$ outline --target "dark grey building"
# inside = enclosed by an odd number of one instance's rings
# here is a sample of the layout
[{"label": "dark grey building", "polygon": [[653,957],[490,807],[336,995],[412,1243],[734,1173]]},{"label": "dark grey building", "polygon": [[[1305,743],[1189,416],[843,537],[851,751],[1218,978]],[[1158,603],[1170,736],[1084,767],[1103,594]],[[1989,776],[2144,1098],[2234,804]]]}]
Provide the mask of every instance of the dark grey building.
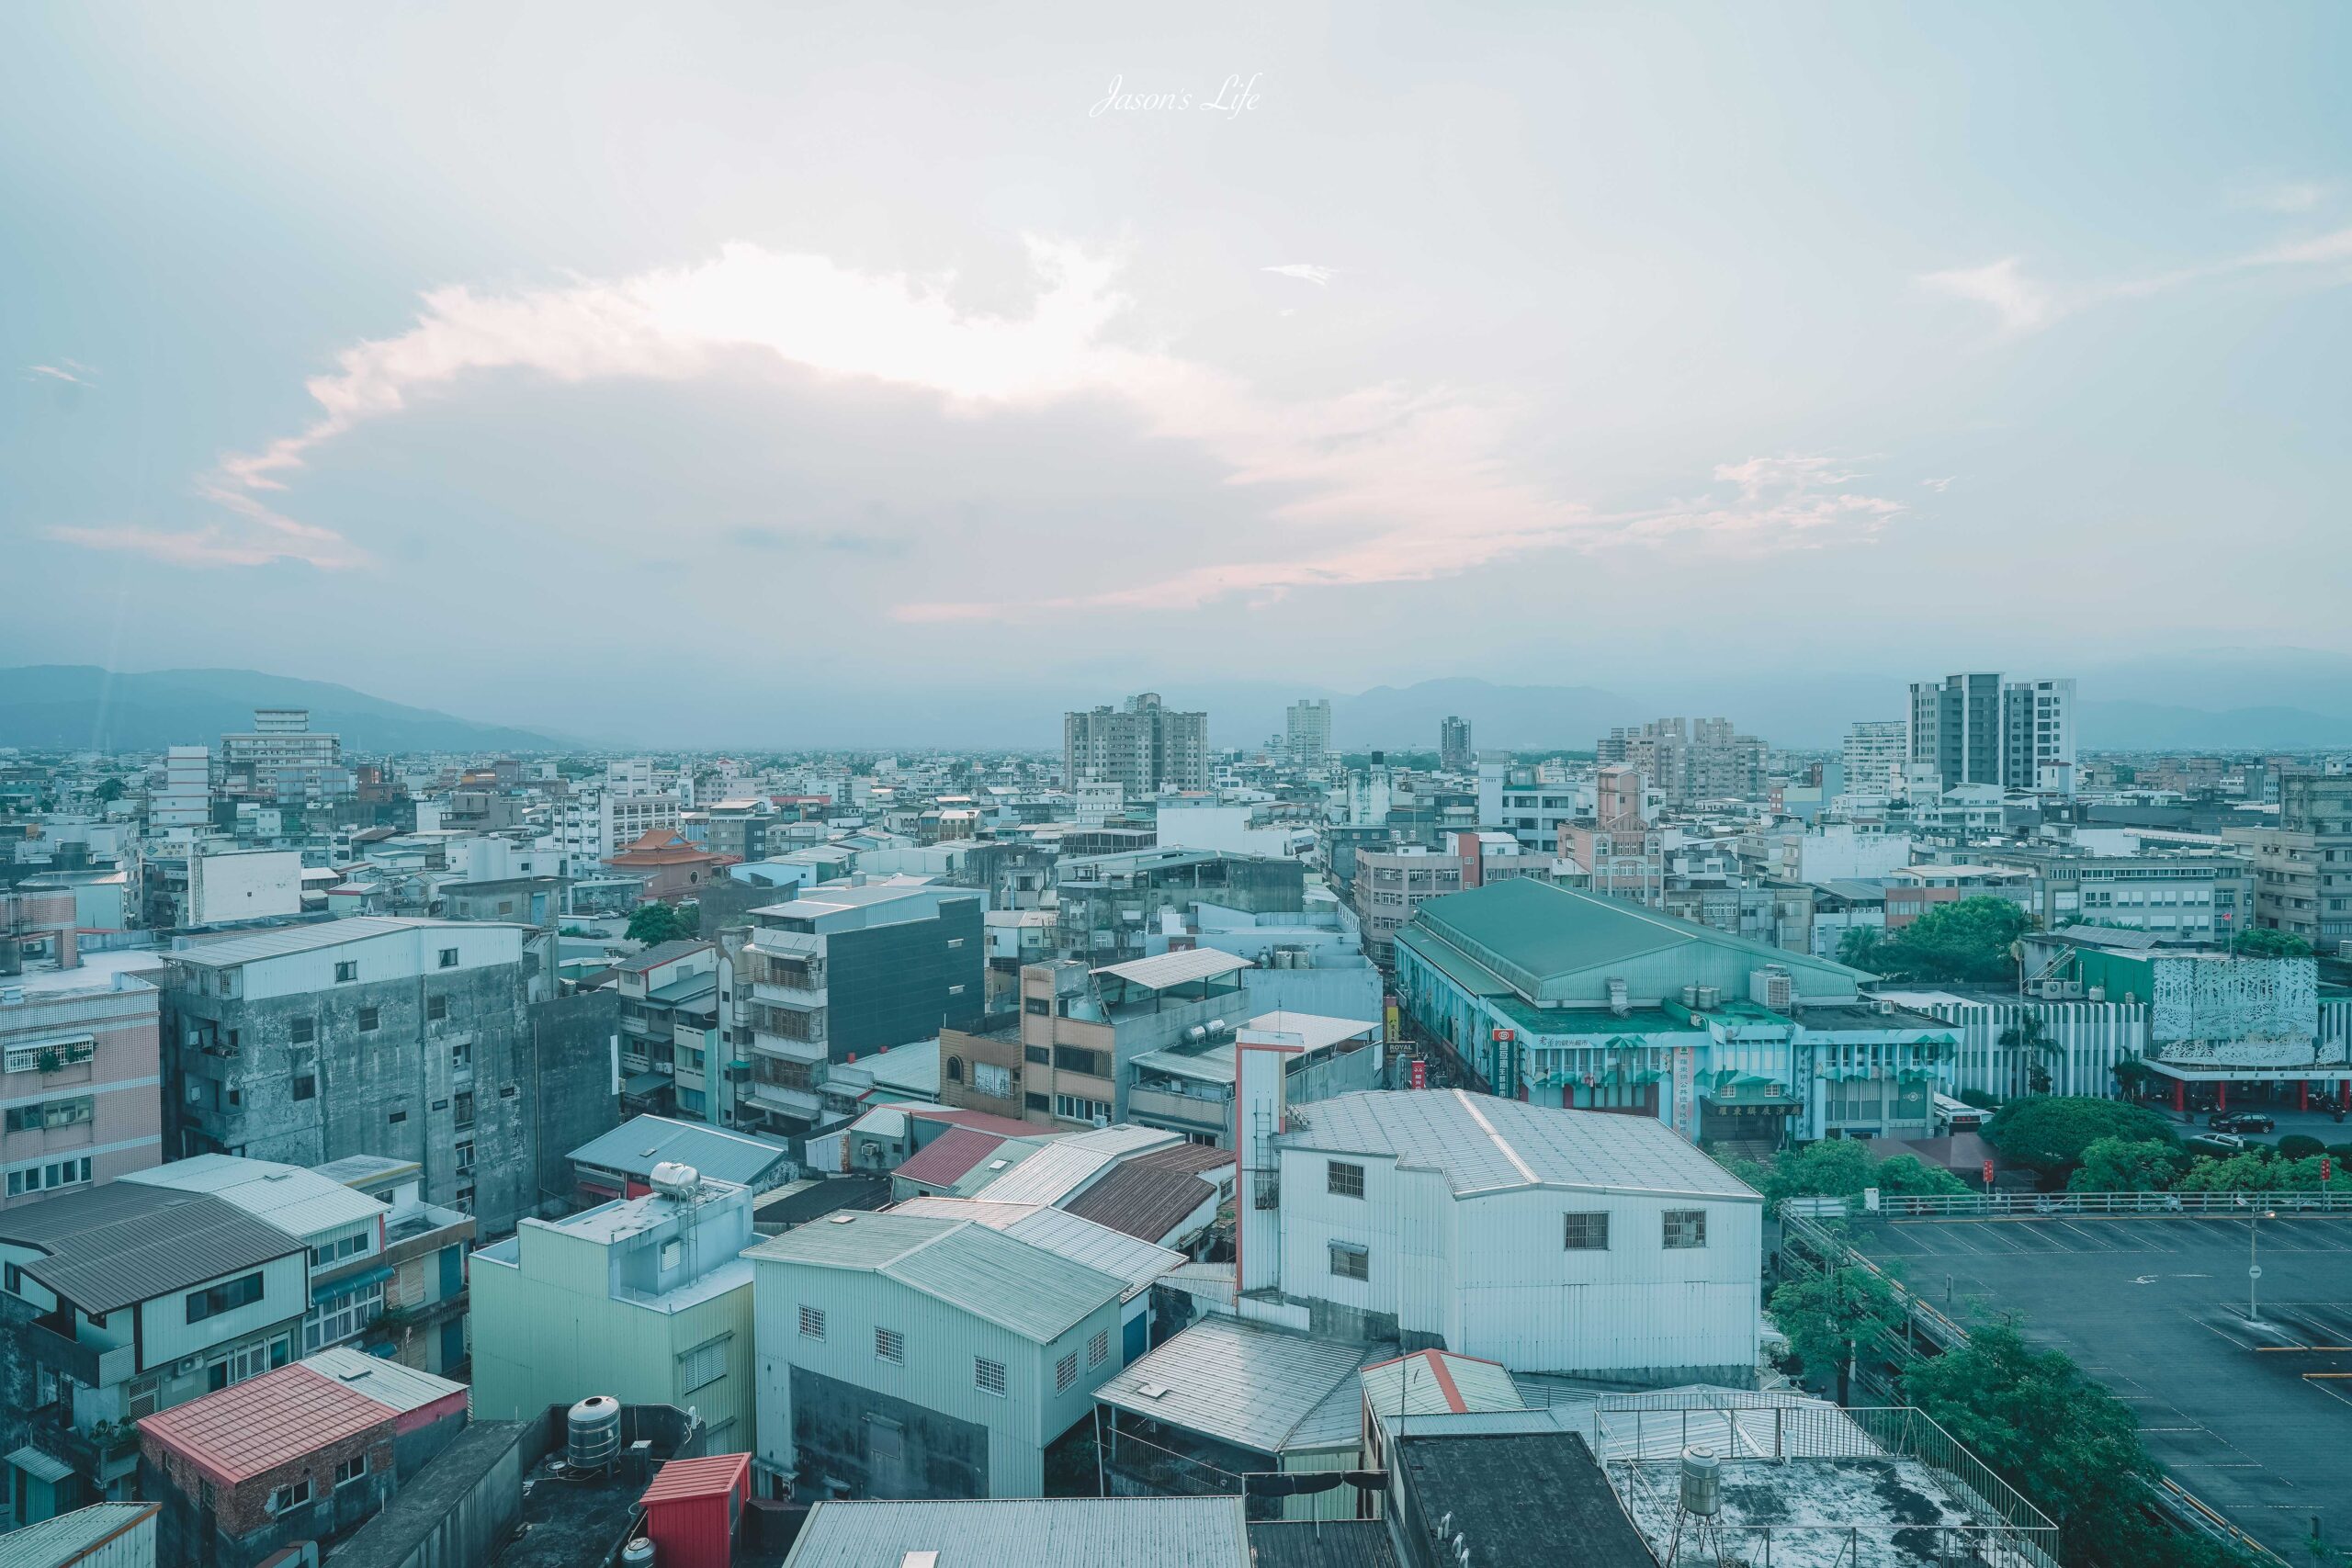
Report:
[{"label": "dark grey building", "polygon": [[216,1151],[311,1167],[361,1154],[418,1162],[426,1201],[475,1213],[484,1233],[498,1234],[570,1191],[561,1153],[617,1120],[612,1081],[614,1012],[610,998],[541,998],[547,939],[518,925],[365,917],[259,932],[173,952],[162,982],[167,1150],[175,1156]]},{"label": "dark grey building", "polygon": [[984,1012],[984,894],[977,889],[931,883],[888,882],[817,887],[792,901],[758,909],[744,960],[751,986],[754,1084],[763,1081],[762,1066],[799,1068],[791,1080],[797,1088],[810,1066],[938,1037],[941,1028],[976,1029]]}]

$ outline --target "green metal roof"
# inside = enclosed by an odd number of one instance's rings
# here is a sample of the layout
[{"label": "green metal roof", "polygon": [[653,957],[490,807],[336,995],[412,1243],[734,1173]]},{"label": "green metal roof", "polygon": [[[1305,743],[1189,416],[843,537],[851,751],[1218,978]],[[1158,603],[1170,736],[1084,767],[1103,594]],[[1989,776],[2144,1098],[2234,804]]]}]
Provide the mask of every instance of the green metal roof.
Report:
[{"label": "green metal roof", "polygon": [[1419,907],[1419,919],[1449,938],[1472,943],[1537,976],[1611,964],[1695,941],[1701,929],[1655,915],[1622,900],[1581,895],[1530,878],[1514,878],[1432,900]]}]

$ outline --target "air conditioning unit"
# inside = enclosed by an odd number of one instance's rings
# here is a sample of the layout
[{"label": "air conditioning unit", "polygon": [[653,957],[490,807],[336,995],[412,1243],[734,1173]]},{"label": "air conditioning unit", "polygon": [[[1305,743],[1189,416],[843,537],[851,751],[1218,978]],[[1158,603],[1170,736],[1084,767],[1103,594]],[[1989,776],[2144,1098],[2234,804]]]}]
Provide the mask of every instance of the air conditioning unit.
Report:
[{"label": "air conditioning unit", "polygon": [[201,1357],[190,1356],[180,1359],[175,1365],[174,1371],[175,1376],[185,1376],[192,1373],[201,1365]]}]

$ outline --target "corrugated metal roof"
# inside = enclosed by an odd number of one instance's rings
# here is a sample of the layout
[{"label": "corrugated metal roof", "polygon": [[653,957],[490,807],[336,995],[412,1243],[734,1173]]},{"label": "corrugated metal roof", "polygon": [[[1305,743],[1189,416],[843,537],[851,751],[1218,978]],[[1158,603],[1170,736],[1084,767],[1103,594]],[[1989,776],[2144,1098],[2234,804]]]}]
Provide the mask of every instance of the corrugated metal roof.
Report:
[{"label": "corrugated metal roof", "polygon": [[1539,1185],[1605,1191],[1702,1195],[1762,1201],[1760,1197],[1693,1145],[1654,1119],[1542,1107],[1463,1090],[1425,1092],[1359,1091],[1292,1110],[1293,1129],[1279,1138],[1282,1147],[1396,1156],[1400,1168],[1439,1170],[1458,1195]]},{"label": "corrugated metal roof", "polygon": [[395,1409],[302,1363],[283,1367],[141,1419],[140,1434],[177,1452],[220,1484],[232,1485],[393,1421]]},{"label": "corrugated metal roof", "polygon": [[119,1179],[186,1191],[212,1193],[297,1236],[304,1238],[376,1220],[386,1213],[383,1204],[338,1180],[300,1167],[220,1154],[204,1154],[123,1176]]},{"label": "corrugated metal roof", "polygon": [[1478,1413],[1524,1410],[1526,1403],[1508,1370],[1492,1361],[1431,1348],[1363,1369],[1362,1375],[1363,1393],[1372,1410],[1383,1416]]},{"label": "corrugated metal roof", "polygon": [[1039,1342],[1049,1341],[1101,1306],[1124,1295],[1123,1280],[976,1223],[892,1212],[829,1217],[761,1242],[744,1252],[752,1259],[873,1271]]},{"label": "corrugated metal roof", "polygon": [[1259,1521],[1249,1526],[1254,1568],[1398,1568],[1385,1520],[1372,1519]]},{"label": "corrugated metal roof", "polygon": [[1277,1454],[1294,1444],[1294,1436],[1334,1393],[1354,1390],[1364,1348],[1232,1318],[1208,1316],[1190,1325],[1097,1388],[1097,1402],[1263,1453]]},{"label": "corrugated metal roof", "polygon": [[[1123,1234],[1156,1243],[1171,1236],[1203,1204],[1216,1200],[1219,1189],[1193,1170],[1152,1165],[1148,1156],[1125,1163],[1069,1201],[1066,1211]],[[1231,1164],[1229,1153],[1222,1163]]]},{"label": "corrugated metal roof", "polygon": [[1253,966],[1251,961],[1215,949],[1198,947],[1095,968],[1091,974],[1108,975],[1149,989],[1163,989],[1190,981],[1214,977]]},{"label": "corrugated metal roof", "polygon": [[573,1162],[639,1176],[648,1176],[654,1165],[669,1161],[690,1165],[705,1177],[741,1185],[752,1185],[789,1156],[786,1145],[698,1123],[649,1114],[637,1116],[572,1151],[567,1156]]},{"label": "corrugated metal roof", "polygon": [[1120,1158],[1182,1142],[1180,1134],[1157,1129],[1122,1124],[1064,1137],[1044,1148],[974,1194],[996,1201],[1056,1204],[1083,1189]]},{"label": "corrugated metal roof", "polygon": [[894,1175],[908,1181],[933,1186],[946,1186],[955,1183],[1005,1144],[1004,1137],[970,1129],[953,1127],[897,1167]]},{"label": "corrugated metal roof", "polygon": [[712,942],[698,939],[681,939],[659,943],[616,962],[615,967],[622,973],[642,973],[715,946]]},{"label": "corrugated metal roof", "polygon": [[970,1221],[998,1230],[1077,1263],[1125,1280],[1130,1294],[1187,1261],[1183,1254],[1095,1223],[1062,1210],[1046,1207],[941,1197],[912,1198],[894,1207],[892,1213],[915,1213],[933,1218]]},{"label": "corrugated metal roof", "polygon": [[1250,1568],[1250,1544],[1241,1497],[980,1499],[976,1501],[833,1501],[816,1504],[785,1562],[785,1568],[895,1568],[912,1551],[936,1551],[938,1568]]},{"label": "corrugated metal roof", "polygon": [[313,1354],[299,1363],[403,1415],[451,1397],[467,1395],[467,1385],[345,1346],[334,1346]]},{"label": "corrugated metal roof", "polygon": [[168,955],[172,961],[217,967],[344,945],[355,942],[423,929],[479,930],[492,922],[460,922],[379,916],[356,916],[320,923],[277,929],[172,951]]},{"label": "corrugated metal roof", "polygon": [[5,1462],[11,1467],[21,1471],[36,1479],[53,1483],[67,1480],[74,1473],[72,1465],[29,1444],[6,1453]]},{"label": "corrugated metal roof", "polygon": [[215,1196],[119,1181],[82,1192],[69,1193],[0,1213],[0,1238],[38,1249],[45,1255],[23,1264],[24,1272],[89,1314],[108,1312],[308,1249],[300,1239]]},{"label": "corrugated metal roof", "polygon": [[0,1539],[0,1560],[10,1568],[65,1568],[90,1551],[161,1511],[160,1502],[106,1502],[90,1505],[22,1527]]},{"label": "corrugated metal roof", "polygon": [[751,1457],[749,1453],[736,1453],[692,1459],[673,1460],[664,1463],[639,1501],[641,1506],[683,1499],[721,1496],[745,1489]]},{"label": "corrugated metal roof", "polygon": [[1277,1010],[1250,1020],[1243,1027],[1255,1032],[1300,1035],[1300,1043],[1310,1052],[1375,1032],[1383,1026],[1376,1021],[1365,1021]]}]

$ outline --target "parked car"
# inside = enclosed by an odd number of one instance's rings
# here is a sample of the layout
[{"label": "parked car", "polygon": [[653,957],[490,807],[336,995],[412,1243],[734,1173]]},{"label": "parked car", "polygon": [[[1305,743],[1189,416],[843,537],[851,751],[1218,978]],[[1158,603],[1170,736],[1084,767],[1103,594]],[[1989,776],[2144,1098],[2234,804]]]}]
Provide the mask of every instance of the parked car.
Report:
[{"label": "parked car", "polygon": [[2258,1112],[2243,1111],[2237,1112],[2218,1113],[2209,1119],[2209,1126],[2218,1131],[2243,1134],[2273,1132],[2276,1124],[2272,1117]]},{"label": "parked car", "polygon": [[2190,1147],[2215,1153],[2233,1155],[2245,1152],[2249,1146],[2245,1139],[2229,1133],[2208,1132],[2192,1135],[2187,1142]]}]

